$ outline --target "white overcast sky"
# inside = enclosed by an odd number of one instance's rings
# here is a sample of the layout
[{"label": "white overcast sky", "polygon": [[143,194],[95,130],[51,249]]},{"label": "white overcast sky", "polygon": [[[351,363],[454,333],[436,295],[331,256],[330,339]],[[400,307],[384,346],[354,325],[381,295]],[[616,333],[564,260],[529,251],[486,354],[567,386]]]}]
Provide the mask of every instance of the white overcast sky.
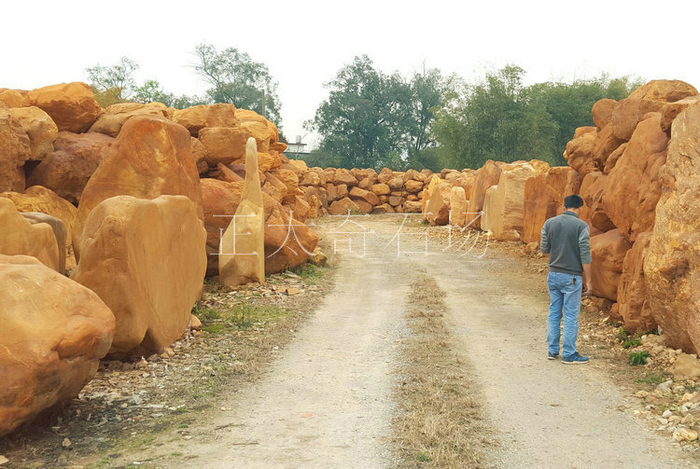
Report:
[{"label": "white overcast sky", "polygon": [[232,46],[250,54],[254,60],[266,63],[279,86],[284,131],[289,139],[305,134],[302,122],[312,117],[328,91],[322,86],[356,55],[368,54],[378,69],[388,73],[396,70],[408,76],[423,63],[441,69],[445,74],[456,73],[470,81],[478,80],[485,72],[511,63],[525,68],[527,83],[595,77],[605,70],[613,76],[633,75],[646,79],[680,79],[700,88],[699,36],[697,22],[700,11],[700,0],[668,0],[661,2],[644,2],[640,0],[575,1],[561,0],[404,1],[354,0],[343,2],[321,1],[178,1],[128,0],[114,1],[37,0],[4,2],[0,27],[0,87],[30,89],[56,83],[87,80],[84,68],[97,64],[112,65],[124,55],[140,64],[137,80],[156,78],[167,92],[203,95],[206,86],[191,69],[195,44],[206,42],[220,50]]}]

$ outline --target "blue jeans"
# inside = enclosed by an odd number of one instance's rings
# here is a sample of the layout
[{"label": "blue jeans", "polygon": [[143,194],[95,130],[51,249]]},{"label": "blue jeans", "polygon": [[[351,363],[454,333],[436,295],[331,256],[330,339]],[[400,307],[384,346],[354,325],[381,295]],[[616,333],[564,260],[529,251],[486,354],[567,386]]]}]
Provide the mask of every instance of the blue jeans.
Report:
[{"label": "blue jeans", "polygon": [[549,271],[547,278],[547,283],[550,299],[547,336],[548,348],[549,353],[555,354],[559,353],[560,335],[560,327],[563,313],[563,326],[562,357],[568,357],[576,352],[576,341],[578,333],[578,319],[579,315],[583,280],[581,276]]}]

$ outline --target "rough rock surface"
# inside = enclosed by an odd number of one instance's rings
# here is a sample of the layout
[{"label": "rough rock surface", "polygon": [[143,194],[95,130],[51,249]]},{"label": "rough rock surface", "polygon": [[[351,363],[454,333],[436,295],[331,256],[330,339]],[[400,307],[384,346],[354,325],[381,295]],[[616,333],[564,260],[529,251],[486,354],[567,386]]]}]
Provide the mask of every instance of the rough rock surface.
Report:
[{"label": "rough rock surface", "polygon": [[14,119],[9,109],[0,104],[0,191],[16,191],[21,192],[25,187],[25,175],[23,167],[25,162],[30,156],[30,140],[26,133],[19,123]]},{"label": "rough rock surface", "polygon": [[451,187],[450,202],[450,208],[449,223],[454,226],[466,227],[467,223],[467,209],[468,199],[467,201],[464,188],[460,186]]},{"label": "rough rock surface", "polygon": [[[77,209],[67,201],[61,198],[49,189],[39,186],[32,186],[22,193],[18,193],[10,192],[0,193],[0,198],[6,198],[12,201],[19,212],[39,212],[58,219],[62,222],[65,232],[62,237],[56,236],[59,252],[59,272],[63,273],[66,267],[72,269],[75,265],[75,259],[72,244],[73,228],[77,214]],[[52,225],[56,234],[57,228]]]},{"label": "rough rock surface", "polygon": [[667,344],[676,348],[681,348],[688,353],[700,353],[700,253],[700,152],[700,103],[688,108],[676,118],[673,124],[666,163],[659,171],[662,188],[662,193],[656,209],[656,218],[651,241],[644,262],[644,272],[649,292],[650,305],[657,322],[665,332]]},{"label": "rough rock surface", "polygon": [[637,125],[644,117],[647,113],[659,111],[663,106],[662,102],[643,99],[625,98],[627,99],[620,100],[613,110],[612,117],[612,123],[614,135],[618,138],[626,141],[630,140]]},{"label": "rough rock surface", "polygon": [[114,138],[100,133],[89,133],[79,134],[68,132],[59,132],[54,144],[55,150],[47,155],[33,171],[27,180],[27,186],[39,185],[49,188],[57,194],[73,203],[77,204],[88,181],[103,160]]},{"label": "rough rock surface", "polygon": [[171,114],[171,110],[161,103],[154,102],[146,104],[134,103],[120,103],[111,105],[105,109],[103,114],[98,117],[94,124],[90,127],[89,131],[101,133],[113,137],[117,137],[124,123],[133,116],[140,115],[148,115],[168,118]]},{"label": "rough rock surface", "polygon": [[[429,193],[429,197],[426,202],[423,214],[424,218],[432,225],[446,225],[449,223],[451,190],[452,188],[450,184],[445,182],[440,182],[436,185],[435,185]],[[434,180],[440,181],[438,178]],[[433,184],[431,180],[431,185]]]},{"label": "rough rock surface", "polygon": [[193,137],[198,137],[201,129],[208,127],[237,127],[240,121],[236,116],[236,109],[233,104],[223,103],[208,105],[199,105],[180,110],[176,110],[173,114],[172,119],[175,122],[185,127],[190,132]]},{"label": "rough rock surface", "polygon": [[247,284],[252,282],[265,283],[265,268],[264,235],[265,226],[263,201],[258,171],[257,146],[255,139],[251,137],[247,142],[246,151],[246,174],[241,195],[241,199],[235,213],[221,239],[218,265],[220,281],[223,285],[230,287]]},{"label": "rough rock surface", "polygon": [[39,161],[43,159],[46,155],[54,150],[53,144],[58,135],[58,128],[49,115],[38,107],[30,106],[31,107],[15,108],[10,110],[11,115],[26,133],[30,141],[30,155],[29,160]]},{"label": "rough rock surface", "polygon": [[89,85],[79,82],[53,85],[32,90],[28,94],[31,104],[44,110],[52,119],[58,127],[59,131],[86,132],[103,111],[96,101],[92,90]]},{"label": "rough rock surface", "polygon": [[57,241],[51,226],[42,223],[34,225],[25,219],[19,212],[12,201],[5,198],[0,198],[0,245],[0,253],[8,256],[19,255],[25,255],[34,257],[47,266],[56,271],[59,269],[59,251]]},{"label": "rough rock surface", "polygon": [[[580,196],[584,199],[585,204],[580,213],[580,218],[588,223],[594,229],[599,233],[603,233],[612,230],[615,226],[610,219],[606,212],[602,201],[605,184],[607,178],[608,177],[597,171],[586,174],[581,184],[580,191]],[[592,229],[592,236],[595,232]]]},{"label": "rough rock surface", "polygon": [[[468,211],[474,213],[478,213],[482,211],[484,206],[485,193],[490,186],[497,185],[502,171],[500,166],[492,160],[488,160],[481,168],[477,170],[475,179],[472,186],[469,196],[469,207]],[[472,226],[475,228],[481,228],[481,216],[475,220]]]},{"label": "rough rock surface", "polygon": [[606,178],[602,196],[602,200],[605,212],[613,223],[628,240],[634,242],[638,234],[653,229],[656,206],[661,194],[661,186],[658,178],[659,168],[666,162],[666,151],[669,139],[660,126],[661,115],[657,113],[638,124],[624,152]]},{"label": "rough rock surface", "polygon": [[640,233],[630,250],[625,255],[620,279],[618,287],[617,297],[619,312],[623,320],[625,329],[631,332],[643,333],[656,328],[656,323],[653,317],[647,297],[647,287],[643,269],[644,263],[644,251],[649,245],[652,232]]},{"label": "rough rock surface", "polygon": [[[262,197],[265,210],[265,250],[266,254],[265,265],[266,273],[276,273],[288,268],[294,268],[303,263],[314,250],[318,241],[317,235],[305,225],[300,222],[289,217],[289,210],[284,208],[274,199],[263,192]],[[207,242],[208,264],[207,275],[212,276],[218,274],[218,253],[221,234],[228,226],[240,202],[243,186],[243,182],[229,183],[205,177],[202,181],[202,206],[204,210],[205,225],[207,232]]]},{"label": "rough rock surface", "polygon": [[548,171],[527,179],[524,190],[523,227],[523,233],[522,240],[526,243],[534,242],[539,243],[543,225],[547,219],[557,215],[563,207],[564,198],[568,195],[565,191],[572,169],[568,167],[552,167]]},{"label": "rough rock surface", "polygon": [[42,411],[59,402],[75,398],[83,387],[96,373],[100,359],[108,352],[115,327],[114,315],[95,293],[47,267],[31,256],[0,256],[0,296],[3,300],[0,310],[3,332],[0,336],[0,366],[3,384],[0,388],[0,436],[5,435],[24,423],[30,421]]},{"label": "rough rock surface", "polygon": [[140,199],[128,196],[117,196],[104,201],[94,208],[87,218],[81,242],[81,255],[78,265],[70,278],[95,291],[116,316],[116,330],[110,353],[117,356],[126,354],[145,355],[160,353],[184,332],[189,322],[191,309],[201,294],[206,267],[206,234],[195,203],[185,196],[161,196],[152,200]]},{"label": "rough rock surface", "polygon": [[[82,230],[83,223],[90,211],[102,201],[118,195],[129,195],[140,198],[151,199],[163,195],[185,195],[198,204],[200,199],[200,188],[199,175],[191,151],[190,136],[184,127],[161,118],[149,116],[136,116],[126,121],[118,137],[108,150],[104,160],[97,169],[85,187],[81,196],[74,235],[79,236]],[[74,247],[79,255],[79,243],[74,239]]]},{"label": "rough rock surface", "polygon": [[623,264],[625,256],[632,246],[630,242],[622,236],[618,230],[614,229],[602,234],[590,237],[590,244],[592,260],[591,267],[591,275],[592,293],[597,296],[609,299],[613,301],[617,301],[619,281],[623,271]]},{"label": "rough rock surface", "polygon": [[496,240],[516,241],[522,238],[524,223],[524,199],[525,185],[528,179],[537,175],[537,172],[531,163],[519,162],[514,164],[509,168],[503,169],[495,193],[492,198],[489,210],[490,230]]},{"label": "rough rock surface", "polygon": [[652,80],[633,91],[628,98],[637,99],[644,99],[665,102],[675,102],[690,96],[694,96],[699,94],[697,89],[688,83],[678,80]]},{"label": "rough rock surface", "polygon": [[567,143],[566,149],[563,156],[567,160],[568,165],[584,177],[589,173],[598,170],[594,157],[597,133],[596,127],[583,127],[576,130],[575,137]]}]

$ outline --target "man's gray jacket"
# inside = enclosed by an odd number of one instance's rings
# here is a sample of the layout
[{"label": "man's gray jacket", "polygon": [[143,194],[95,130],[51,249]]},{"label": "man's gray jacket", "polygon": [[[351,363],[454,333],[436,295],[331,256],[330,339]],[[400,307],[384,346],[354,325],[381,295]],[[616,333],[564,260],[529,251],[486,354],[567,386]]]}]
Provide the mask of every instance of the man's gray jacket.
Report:
[{"label": "man's gray jacket", "polygon": [[582,276],[583,270],[583,264],[590,264],[591,258],[589,240],[589,226],[572,211],[567,211],[560,215],[546,220],[541,232],[540,250],[544,253],[549,253],[549,265],[550,271]]}]

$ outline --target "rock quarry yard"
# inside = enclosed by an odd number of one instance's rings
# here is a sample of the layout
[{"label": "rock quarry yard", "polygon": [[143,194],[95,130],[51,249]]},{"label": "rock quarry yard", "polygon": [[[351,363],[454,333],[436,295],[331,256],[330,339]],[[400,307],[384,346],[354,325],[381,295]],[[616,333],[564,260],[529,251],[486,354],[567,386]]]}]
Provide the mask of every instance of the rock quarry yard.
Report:
[{"label": "rock quarry yard", "polygon": [[[700,468],[700,331],[698,319],[700,308],[700,93],[681,81],[655,80],[635,89],[625,100],[600,99],[591,110],[594,126],[578,128],[566,147],[567,166],[551,166],[543,161],[487,162],[478,169],[415,170],[319,168],[288,157],[276,126],[259,114],[227,104],[200,105],[178,110],[159,103],[121,103],[101,108],[88,84],[68,83],[28,91],[0,89],[0,412],[0,466],[11,468],[248,468],[338,467],[343,468],[503,468],[590,467]],[[592,359],[586,367],[568,367],[546,357],[547,259],[538,249],[543,222],[563,211],[563,197],[579,193],[586,203],[579,217],[590,225],[593,293],[582,300],[579,349]]]}]

